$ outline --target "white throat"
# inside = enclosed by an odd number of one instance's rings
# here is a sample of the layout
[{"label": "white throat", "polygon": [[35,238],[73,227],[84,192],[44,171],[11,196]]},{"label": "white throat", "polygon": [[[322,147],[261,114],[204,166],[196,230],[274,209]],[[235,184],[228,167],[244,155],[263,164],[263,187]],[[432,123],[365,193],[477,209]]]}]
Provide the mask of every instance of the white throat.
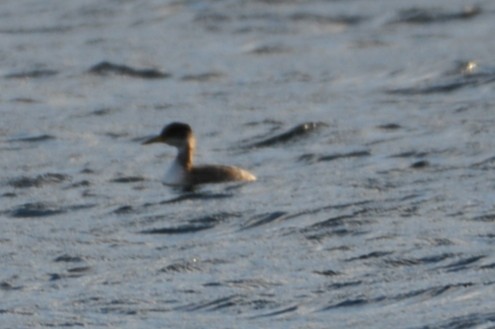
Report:
[{"label": "white throat", "polygon": [[172,164],[168,169],[162,182],[167,185],[182,185],[185,183],[186,177],[186,173],[185,169],[181,163],[179,161],[177,157]]}]

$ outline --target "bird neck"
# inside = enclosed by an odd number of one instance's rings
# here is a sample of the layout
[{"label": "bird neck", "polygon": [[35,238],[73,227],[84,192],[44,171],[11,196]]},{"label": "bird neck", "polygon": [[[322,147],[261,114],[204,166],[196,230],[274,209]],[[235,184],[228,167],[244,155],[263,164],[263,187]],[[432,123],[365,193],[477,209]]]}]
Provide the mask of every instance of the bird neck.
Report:
[{"label": "bird neck", "polygon": [[191,170],[193,165],[193,158],[195,150],[196,144],[194,137],[190,137],[192,138],[189,138],[186,144],[182,146],[177,148],[178,152],[176,161],[187,171]]}]

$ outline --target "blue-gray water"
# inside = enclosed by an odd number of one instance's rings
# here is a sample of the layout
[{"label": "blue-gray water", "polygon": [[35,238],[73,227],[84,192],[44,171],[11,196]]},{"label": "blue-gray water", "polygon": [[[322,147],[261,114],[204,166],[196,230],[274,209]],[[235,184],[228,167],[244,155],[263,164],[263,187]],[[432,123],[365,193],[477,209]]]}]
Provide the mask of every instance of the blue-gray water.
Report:
[{"label": "blue-gray water", "polygon": [[[88,327],[95,328],[487,328],[495,327],[495,61],[495,2],[486,0],[470,3],[458,0],[423,1],[369,0],[339,1],[99,1],[11,0],[0,3],[0,167],[0,328]],[[141,142],[172,121],[186,121],[194,128],[198,139],[197,162],[239,165],[256,173],[257,183],[213,185],[187,192],[164,187],[160,181],[175,152],[165,145],[141,146]]]}]

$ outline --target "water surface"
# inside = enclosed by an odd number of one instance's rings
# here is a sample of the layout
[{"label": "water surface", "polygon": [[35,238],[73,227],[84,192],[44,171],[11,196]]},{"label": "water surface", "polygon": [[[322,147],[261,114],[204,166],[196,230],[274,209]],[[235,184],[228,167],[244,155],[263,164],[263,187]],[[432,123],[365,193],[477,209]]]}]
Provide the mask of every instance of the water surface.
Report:
[{"label": "water surface", "polygon": [[[494,2],[428,1],[186,1],[89,1],[80,2],[38,1],[5,1],[0,8],[1,62],[0,179],[0,263],[0,322],[4,328],[45,327],[315,328],[489,328],[495,321],[494,303],[495,183],[494,87],[495,75],[493,27],[495,8]],[[197,163],[233,164],[252,170],[259,178],[255,183],[205,186],[190,192],[165,187],[159,182],[175,150],[159,145],[144,147],[139,144],[171,121],[189,122],[198,137]]]}]

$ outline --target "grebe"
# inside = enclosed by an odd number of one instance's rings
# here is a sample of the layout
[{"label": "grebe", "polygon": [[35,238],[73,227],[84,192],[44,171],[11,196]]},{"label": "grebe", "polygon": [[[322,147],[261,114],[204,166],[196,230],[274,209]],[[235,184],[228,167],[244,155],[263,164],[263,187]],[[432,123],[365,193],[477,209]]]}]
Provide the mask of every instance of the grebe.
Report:
[{"label": "grebe", "polygon": [[220,165],[213,165],[193,166],[193,158],[196,145],[196,141],[191,127],[187,124],[178,122],[174,122],[164,127],[159,135],[143,142],[143,145],[154,143],[164,143],[176,147],[178,151],[177,156],[167,173],[163,181],[164,184],[169,185],[190,186],[209,183],[218,183],[234,181],[255,181],[256,177],[251,173],[243,169],[237,167]]}]

